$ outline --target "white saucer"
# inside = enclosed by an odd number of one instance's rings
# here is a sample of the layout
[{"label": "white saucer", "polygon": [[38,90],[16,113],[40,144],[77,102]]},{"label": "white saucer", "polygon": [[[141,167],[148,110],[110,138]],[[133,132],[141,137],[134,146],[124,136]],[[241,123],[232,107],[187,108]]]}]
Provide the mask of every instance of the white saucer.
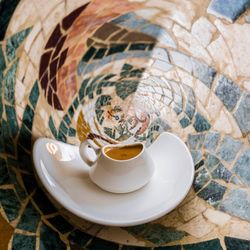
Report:
[{"label": "white saucer", "polygon": [[89,167],[81,160],[78,147],[70,145],[50,139],[45,138],[41,138],[36,141],[33,150],[33,158],[36,171],[43,184],[53,198],[72,213],[84,219],[100,224],[114,226],[130,226],[145,223],[160,217],[174,209],[186,196],[192,184],[194,175],[194,168],[192,158],[189,151],[184,143],[175,135],[168,133],[162,133],[148,150],[155,163],[156,169],[155,173],[151,181],[145,186],[139,190],[126,194],[115,194],[104,191],[92,183],[88,175]]}]

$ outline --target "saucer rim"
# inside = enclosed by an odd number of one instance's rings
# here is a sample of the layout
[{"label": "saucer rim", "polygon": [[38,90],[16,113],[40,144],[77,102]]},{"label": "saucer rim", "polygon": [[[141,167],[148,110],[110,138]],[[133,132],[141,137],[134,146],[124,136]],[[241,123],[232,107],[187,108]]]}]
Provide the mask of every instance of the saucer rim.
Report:
[{"label": "saucer rim", "polygon": [[[102,219],[96,219],[96,217],[85,213],[84,211],[80,211],[69,205],[64,201],[63,197],[57,194],[62,191],[57,189],[57,191],[54,190],[49,183],[40,165],[39,160],[41,158],[37,157],[39,154],[39,144],[43,144],[46,141],[52,141],[63,144],[66,144],[72,147],[79,147],[76,145],[71,145],[57,140],[44,137],[41,137],[36,140],[33,146],[32,154],[33,158],[34,167],[36,171],[37,175],[43,186],[52,198],[57,202],[63,207],[73,214],[85,220],[87,220],[93,223],[99,224],[107,226],[116,226],[120,227],[129,226],[134,226],[146,223],[158,219],[172,211],[175,208],[184,200],[191,188],[194,178],[194,165],[192,157],[190,152],[186,145],[179,137],[172,133],[164,132],[158,138],[163,134],[167,134],[174,137],[180,143],[183,145],[188,156],[190,162],[189,163],[191,171],[190,176],[189,182],[186,189],[177,201],[175,201],[173,205],[159,212],[156,212],[152,215],[146,218],[142,219],[135,219],[125,222],[116,220],[114,221]],[[120,194],[118,193],[114,195],[127,195],[125,194]],[[142,187],[143,189],[147,184]],[[142,188],[135,191],[136,192]]]}]

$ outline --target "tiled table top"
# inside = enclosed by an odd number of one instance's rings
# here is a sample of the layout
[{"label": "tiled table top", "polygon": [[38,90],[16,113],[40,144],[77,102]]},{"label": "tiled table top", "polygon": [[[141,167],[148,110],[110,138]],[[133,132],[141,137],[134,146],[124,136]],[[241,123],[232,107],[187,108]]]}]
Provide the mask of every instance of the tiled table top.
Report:
[{"label": "tiled table top", "polygon": [[[71,249],[109,250],[122,249],[167,249],[176,250],[221,249],[240,250],[250,249],[250,47],[250,0],[109,0],[105,1],[97,0],[89,2],[85,0],[0,0],[0,205],[0,249],[30,250]],[[73,144],[88,138],[98,145],[115,142],[139,140],[151,144],[161,131],[170,131],[181,137],[190,148],[195,164],[196,172],[193,186],[185,200],[171,213],[153,222],[139,226],[123,228],[107,227],[80,220],[49,198],[34,176],[31,154],[33,141],[42,135]]]}]

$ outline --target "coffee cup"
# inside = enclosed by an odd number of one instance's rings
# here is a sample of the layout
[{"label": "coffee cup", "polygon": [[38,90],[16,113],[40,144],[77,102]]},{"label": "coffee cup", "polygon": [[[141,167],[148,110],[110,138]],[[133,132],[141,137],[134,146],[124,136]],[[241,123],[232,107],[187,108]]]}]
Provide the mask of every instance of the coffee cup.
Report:
[{"label": "coffee cup", "polygon": [[[79,150],[82,160],[90,167],[89,174],[90,178],[96,185],[105,190],[114,193],[126,193],[134,191],[141,188],[149,182],[153,175],[154,171],[154,164],[144,144],[139,142],[131,144],[125,144],[107,145],[101,148],[95,148],[86,140],[80,144]],[[94,160],[92,156],[91,158],[90,148],[95,152]]]}]

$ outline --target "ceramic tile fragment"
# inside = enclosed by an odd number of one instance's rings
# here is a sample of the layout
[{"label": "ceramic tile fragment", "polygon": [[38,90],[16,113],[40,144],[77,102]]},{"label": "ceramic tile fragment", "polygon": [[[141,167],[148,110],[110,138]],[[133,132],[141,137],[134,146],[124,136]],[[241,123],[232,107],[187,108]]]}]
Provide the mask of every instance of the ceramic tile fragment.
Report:
[{"label": "ceramic tile fragment", "polygon": [[30,250],[35,249],[36,245],[36,238],[35,236],[31,236],[19,234],[14,234],[13,236],[12,249],[15,250]]},{"label": "ceramic tile fragment", "polygon": [[185,250],[208,249],[212,249],[221,250],[223,249],[220,243],[219,239],[214,239],[212,240],[211,240],[204,242],[192,244],[183,245],[183,249]]},{"label": "ceramic tile fragment", "polygon": [[231,237],[225,237],[225,244],[228,250],[241,249],[248,249],[249,247],[250,242],[246,240],[242,239],[239,239]]},{"label": "ceramic tile fragment", "polygon": [[217,211],[209,208],[210,209],[208,209],[203,213],[205,217],[213,223],[221,227],[222,227],[227,223],[228,223],[231,217],[228,214],[220,212],[221,211]]}]

